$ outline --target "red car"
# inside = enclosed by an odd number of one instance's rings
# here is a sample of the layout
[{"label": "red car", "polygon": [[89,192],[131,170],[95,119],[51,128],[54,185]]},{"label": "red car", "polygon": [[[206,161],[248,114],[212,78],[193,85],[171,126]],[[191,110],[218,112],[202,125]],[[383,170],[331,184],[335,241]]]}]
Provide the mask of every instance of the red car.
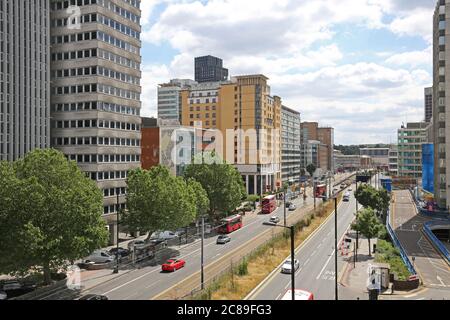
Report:
[{"label": "red car", "polygon": [[184,267],[186,263],[184,260],[179,260],[171,259],[166,262],[166,263],[162,265],[162,271],[167,272],[174,272]]}]

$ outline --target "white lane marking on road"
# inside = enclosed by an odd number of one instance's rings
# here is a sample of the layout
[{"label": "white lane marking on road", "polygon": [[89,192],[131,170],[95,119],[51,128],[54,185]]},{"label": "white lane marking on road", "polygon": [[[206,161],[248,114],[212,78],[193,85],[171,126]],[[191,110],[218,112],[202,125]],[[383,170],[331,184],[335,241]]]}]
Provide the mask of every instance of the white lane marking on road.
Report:
[{"label": "white lane marking on road", "polygon": [[446,285],[443,280],[440,276],[437,276],[437,280],[440,282],[443,287],[446,287]]},{"label": "white lane marking on road", "polygon": [[160,270],[158,269],[157,269],[150,272],[146,273],[141,276],[127,282],[119,286],[114,288],[111,290],[104,293],[102,294],[105,295],[106,295],[115,291],[119,290],[119,289],[128,285],[145,277],[149,275],[158,271]]},{"label": "white lane marking on road", "polygon": [[331,254],[327,260],[319,274],[316,278],[316,280],[319,280],[325,269],[329,263],[335,252],[335,250],[333,250]]},{"label": "white lane marking on road", "polygon": [[281,293],[277,296],[276,300],[279,300],[281,297]]},{"label": "white lane marking on road", "polygon": [[311,259],[309,258],[305,261],[304,266],[305,266],[309,263]]},{"label": "white lane marking on road", "polygon": [[316,251],[315,249],[311,255],[311,257],[315,255],[317,253],[317,249]]}]

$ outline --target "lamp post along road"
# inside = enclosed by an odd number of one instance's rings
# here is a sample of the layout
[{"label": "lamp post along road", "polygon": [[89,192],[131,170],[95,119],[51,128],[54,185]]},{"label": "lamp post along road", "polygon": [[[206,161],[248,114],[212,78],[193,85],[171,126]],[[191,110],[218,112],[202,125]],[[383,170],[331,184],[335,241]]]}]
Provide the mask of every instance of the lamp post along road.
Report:
[{"label": "lamp post along road", "polygon": [[117,195],[116,214],[117,214],[116,229],[116,238],[117,236],[116,243],[116,249],[117,247],[116,256],[116,266],[113,271],[114,274],[118,274],[119,272],[119,217],[120,205],[119,200],[120,202],[119,195],[118,193]]},{"label": "lamp post along road", "polygon": [[264,222],[263,225],[274,227],[279,227],[283,228],[288,229],[290,230],[291,246],[291,282],[292,300],[295,300],[295,272],[296,274],[295,265],[295,226],[293,225],[289,227],[271,223],[267,222]]},{"label": "lamp post along road", "polygon": [[337,282],[338,274],[338,247],[337,249],[338,243],[338,233],[337,235],[338,229],[338,216],[337,199],[337,195],[334,196],[335,204],[335,300],[338,300],[338,280]]},{"label": "lamp post along road", "polygon": [[201,290],[204,290],[204,242],[205,224],[205,220],[204,216],[202,216],[201,237]]},{"label": "lamp post along road", "polygon": [[287,224],[286,209],[286,188],[284,188],[284,193],[283,191],[284,198],[283,196],[284,200],[284,224],[285,228]]}]

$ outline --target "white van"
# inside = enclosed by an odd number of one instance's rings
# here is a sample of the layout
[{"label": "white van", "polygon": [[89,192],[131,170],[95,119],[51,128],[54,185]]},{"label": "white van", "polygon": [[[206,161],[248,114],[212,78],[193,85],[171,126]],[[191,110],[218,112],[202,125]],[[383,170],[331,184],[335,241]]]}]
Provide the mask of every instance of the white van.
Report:
[{"label": "white van", "polygon": [[98,264],[109,263],[114,261],[115,257],[115,256],[110,255],[107,251],[100,250],[96,250],[89,256],[85,258],[85,262],[87,263],[92,262]]},{"label": "white van", "polygon": [[150,239],[161,240],[170,240],[176,238],[178,238],[178,236],[175,232],[169,231],[165,231],[163,232],[155,232],[152,234]]}]

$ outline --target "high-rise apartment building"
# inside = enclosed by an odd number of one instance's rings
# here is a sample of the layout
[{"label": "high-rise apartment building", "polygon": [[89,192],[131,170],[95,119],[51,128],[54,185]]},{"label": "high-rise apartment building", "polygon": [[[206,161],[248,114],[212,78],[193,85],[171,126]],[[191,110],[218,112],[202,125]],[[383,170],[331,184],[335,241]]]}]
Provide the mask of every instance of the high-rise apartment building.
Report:
[{"label": "high-rise apartment building", "polygon": [[140,82],[141,76],[140,65],[141,61],[140,50],[141,46],[140,35],[141,31],[140,20],[141,13],[139,0],[70,0],[52,0],[50,21],[51,31],[51,87],[52,145],[63,152],[70,159],[76,161],[82,170],[95,181],[104,194],[104,216],[108,224],[112,235],[111,242],[115,242],[116,215],[117,209],[115,197],[119,196],[120,207],[125,208],[126,180],[129,170],[141,167],[141,153]]},{"label": "high-rise apartment building", "polygon": [[450,204],[450,144],[448,140],[450,136],[450,112],[447,111],[450,106],[450,63],[450,40],[449,36],[450,32],[450,24],[447,22],[450,17],[450,0],[438,0],[434,14],[433,29],[433,120],[434,164],[434,186],[435,198],[440,207],[447,208]]},{"label": "high-rise apartment building", "polygon": [[228,81],[228,73],[229,75],[228,69],[223,68],[223,60],[219,58],[208,55],[208,56],[199,57],[195,58],[195,81],[200,83],[207,82],[213,82]]},{"label": "high-rise apartment building", "polygon": [[49,2],[42,0],[1,0],[0,5],[0,160],[13,161],[35,149],[50,147],[50,71],[49,50],[50,52]]},{"label": "high-rise apartment building", "polygon": [[267,77],[261,75],[236,76],[229,82],[214,82],[200,83],[182,91],[182,125],[191,127],[201,124],[203,129],[210,129],[223,136],[215,138],[215,148],[217,153],[230,163],[234,164],[241,173],[249,194],[261,194],[269,190],[274,190],[281,185],[281,98],[271,95]]},{"label": "high-rise apartment building", "polygon": [[422,179],[422,146],[427,143],[427,134],[430,123],[420,122],[415,123],[409,123],[398,130],[398,175],[401,177],[409,177],[418,179]]},{"label": "high-rise apartment building", "polygon": [[433,88],[431,87],[427,88],[425,88],[424,95],[424,103],[425,121],[427,123],[431,122],[433,115]]},{"label": "high-rise apartment building", "polygon": [[282,126],[282,179],[283,183],[295,184],[295,183],[300,181],[301,150],[300,137],[301,122],[300,113],[282,105],[282,116],[281,118]]},{"label": "high-rise apartment building", "polygon": [[158,118],[160,119],[181,122],[181,95],[180,97],[181,90],[188,88],[193,85],[197,84],[195,81],[187,79],[174,79],[167,83],[158,85]]}]

